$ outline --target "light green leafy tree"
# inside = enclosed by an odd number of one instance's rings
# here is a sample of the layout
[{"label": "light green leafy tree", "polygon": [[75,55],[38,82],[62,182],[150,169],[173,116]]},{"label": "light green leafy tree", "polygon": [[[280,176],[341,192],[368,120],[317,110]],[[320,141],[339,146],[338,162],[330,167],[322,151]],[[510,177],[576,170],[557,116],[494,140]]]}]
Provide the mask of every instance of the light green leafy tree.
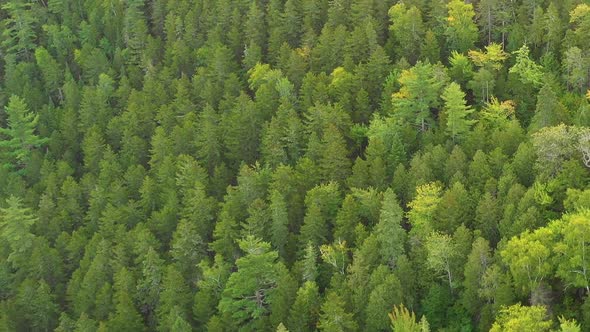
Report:
[{"label": "light green leafy tree", "polygon": [[554,228],[561,233],[561,238],[559,242],[555,244],[554,250],[558,255],[557,275],[569,284],[575,287],[584,287],[589,294],[590,292],[590,257],[588,251],[588,246],[590,246],[590,211],[584,210],[578,213],[565,215],[561,220],[553,223],[549,226]]},{"label": "light green leafy tree", "polygon": [[442,188],[437,183],[431,183],[420,186],[416,190],[416,197],[407,205],[411,209],[408,213],[408,218],[412,227],[411,233],[423,240],[430,234],[433,229],[434,214],[438,205],[441,200],[441,194]]},{"label": "light green leafy tree", "polygon": [[516,56],[516,61],[514,65],[510,68],[509,72],[516,74],[523,83],[527,84],[531,84],[536,87],[540,87],[543,83],[545,78],[544,69],[541,65],[539,65],[529,58],[529,47],[525,44],[518,50],[513,52]]},{"label": "light green leafy tree", "polygon": [[429,325],[424,315],[420,321],[416,321],[416,317],[414,312],[410,311],[402,304],[398,306],[394,306],[392,311],[389,316],[391,323],[391,328],[393,332],[429,332],[430,330]]},{"label": "light green leafy tree", "polygon": [[446,278],[450,288],[452,290],[454,286],[453,283],[453,272],[450,266],[457,256],[458,252],[453,240],[450,235],[434,232],[426,240],[426,248],[428,253],[427,260],[428,267],[436,273],[442,275]]},{"label": "light green leafy tree", "polygon": [[515,284],[524,292],[532,292],[540,285],[543,280],[552,275],[554,268],[551,259],[551,250],[553,242],[555,238],[555,232],[551,229],[546,227],[535,230],[534,232],[526,231],[519,236],[510,239],[504,248],[500,251],[500,255],[509,268]]},{"label": "light green leafy tree", "polygon": [[516,304],[511,306],[502,308],[489,332],[545,332],[549,331],[552,324],[547,319],[546,308],[542,306],[523,306],[519,304]]}]

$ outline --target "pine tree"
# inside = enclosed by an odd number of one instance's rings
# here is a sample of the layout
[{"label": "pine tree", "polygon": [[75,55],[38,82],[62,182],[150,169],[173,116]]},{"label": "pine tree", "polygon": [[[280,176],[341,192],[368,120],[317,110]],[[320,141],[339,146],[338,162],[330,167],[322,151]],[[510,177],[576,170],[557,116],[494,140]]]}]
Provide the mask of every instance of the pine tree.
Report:
[{"label": "pine tree", "polygon": [[343,241],[347,243],[355,243],[354,239],[355,235],[354,232],[355,228],[360,221],[358,213],[359,207],[355,199],[352,195],[347,195],[343,201],[342,206],[338,213],[336,217],[334,231],[334,238],[340,241]]},{"label": "pine tree", "polygon": [[347,150],[346,143],[339,130],[334,125],[330,124],[324,131],[322,139],[322,143],[324,152],[320,161],[319,166],[324,178],[329,181],[338,181],[342,184],[348,175],[351,165],[350,161],[347,156]]},{"label": "pine tree", "polygon": [[313,204],[307,208],[306,213],[301,230],[299,239],[300,243],[300,248],[303,250],[308,245],[318,246],[326,242],[328,237],[327,222],[322,214],[321,207],[317,204]]},{"label": "pine tree", "polygon": [[406,236],[406,232],[402,227],[403,215],[403,211],[399,205],[395,193],[389,188],[383,195],[382,209],[381,207],[379,222],[375,227],[376,236],[380,243],[380,248],[383,259],[386,263],[394,267],[398,259],[404,252],[404,248]]},{"label": "pine tree", "polygon": [[22,98],[14,95],[10,97],[8,105],[4,108],[8,117],[7,122],[8,128],[0,128],[0,134],[4,135],[7,139],[0,141],[0,147],[5,155],[5,163],[2,167],[9,168],[14,168],[22,172],[29,162],[31,158],[32,149],[42,146],[48,139],[41,138],[34,133],[39,120],[39,116],[29,112],[26,103]]},{"label": "pine tree", "polygon": [[19,310],[22,312],[25,319],[24,326],[40,331],[48,331],[53,329],[57,322],[58,307],[55,301],[54,297],[48,284],[43,280],[36,282],[30,279],[26,279],[19,287],[16,295],[16,299]]},{"label": "pine tree", "polygon": [[222,154],[222,148],[218,116],[215,111],[210,105],[206,105],[204,110],[199,115],[200,130],[197,132],[195,144],[198,158],[202,161],[211,175],[216,165],[217,166],[221,160]]},{"label": "pine tree", "polygon": [[31,232],[31,227],[36,223],[37,219],[31,212],[29,208],[23,206],[21,199],[11,196],[6,201],[7,207],[0,209],[1,216],[0,231],[0,235],[5,243],[9,245],[11,251],[7,259],[15,268],[23,267],[30,256],[33,248],[35,237]]},{"label": "pine tree", "polygon": [[115,312],[109,319],[107,323],[109,329],[121,331],[125,330],[134,331],[144,331],[144,326],[141,317],[133,302],[132,294],[134,293],[135,289],[133,277],[126,268],[122,268],[115,276],[114,292]]},{"label": "pine tree", "polygon": [[472,317],[478,313],[483,303],[478,290],[482,288],[481,284],[483,276],[489,266],[492,262],[490,253],[490,249],[488,241],[482,238],[477,238],[473,243],[472,248],[464,268],[464,278],[463,285],[464,289],[461,298],[461,302],[467,312],[469,312]]},{"label": "pine tree", "polygon": [[278,252],[280,257],[285,258],[287,257],[286,247],[289,236],[289,228],[288,230],[289,223],[287,207],[284,197],[278,190],[273,190],[270,195],[270,210],[272,223],[271,226],[271,242]]},{"label": "pine tree", "polygon": [[444,86],[447,79],[446,75],[439,66],[418,62],[415,66],[408,70],[404,70],[399,77],[399,82],[401,86],[400,90],[392,96],[392,101],[394,108],[393,112],[396,119],[402,123],[406,123],[417,126],[422,132],[434,125],[431,112],[431,108],[437,107],[439,103],[440,90]]},{"label": "pine tree", "polygon": [[410,7],[403,3],[397,3],[389,9],[389,15],[391,23],[389,29],[391,33],[391,37],[394,41],[396,55],[399,57],[405,57],[409,62],[414,63],[417,58],[417,54],[414,43],[419,40],[423,40],[425,32],[422,16],[422,12],[414,6]]},{"label": "pine tree", "polygon": [[306,281],[299,289],[294,303],[290,310],[288,324],[291,332],[297,332],[314,331],[319,315],[321,300],[318,287],[314,281]]},{"label": "pine tree", "polygon": [[251,236],[239,241],[241,249],[246,255],[236,260],[237,271],[231,274],[222,295],[218,308],[221,313],[229,315],[232,319],[231,326],[250,329],[254,329],[262,323],[269,314],[269,298],[278,285],[277,266],[276,260],[278,256],[277,251],[271,251],[269,243],[261,241]]},{"label": "pine tree", "polygon": [[63,96],[61,91],[61,87],[62,83],[64,77],[63,70],[60,65],[45,48],[40,47],[35,50],[35,57],[37,64],[41,70],[43,78],[45,85],[46,92],[51,98],[51,94],[59,91],[60,97],[63,101]]},{"label": "pine tree", "polygon": [[224,261],[222,256],[216,254],[212,266],[205,260],[201,261],[198,266],[202,272],[202,277],[197,283],[198,289],[199,289],[195,295],[193,308],[194,318],[199,325],[197,326],[204,326],[215,313],[215,307],[219,301],[223,290],[231,272],[230,270],[231,266],[226,262]]},{"label": "pine tree", "polygon": [[318,275],[317,256],[317,251],[315,247],[312,243],[308,243],[307,248],[306,246],[304,256],[302,262],[302,279],[305,281],[315,281]]},{"label": "pine tree", "polygon": [[447,4],[448,12],[448,16],[447,20],[448,24],[445,33],[447,40],[449,49],[462,53],[463,53],[473,48],[474,44],[478,37],[478,31],[477,27],[473,21],[475,14],[472,4],[466,3],[462,0],[452,0]]},{"label": "pine tree", "polygon": [[373,289],[369,296],[366,312],[366,321],[367,331],[383,331],[389,327],[389,321],[387,313],[390,308],[401,303],[403,299],[403,289],[398,278],[395,275],[391,274],[386,277],[384,281]]},{"label": "pine tree", "polygon": [[128,2],[124,17],[124,30],[123,32],[126,45],[130,52],[130,64],[140,64],[142,53],[146,46],[147,42],[148,29],[145,18],[145,15],[143,11],[143,2],[137,1]]},{"label": "pine tree", "polygon": [[3,25],[5,26],[2,32],[3,37],[2,46],[9,54],[14,55],[25,60],[29,60],[34,49],[37,34],[35,28],[39,21],[38,17],[34,15],[32,10],[33,4],[29,3],[15,2],[8,2],[2,5],[2,10],[8,13],[8,18],[4,20]]},{"label": "pine tree", "polygon": [[391,327],[393,331],[421,332],[428,332],[430,331],[428,323],[425,318],[425,316],[418,322],[414,313],[415,312],[410,311],[402,304],[398,306],[394,306],[392,312],[388,314],[391,322]]},{"label": "pine tree", "polygon": [[[157,310],[158,322],[159,323],[158,330],[161,331],[172,331],[171,327],[174,325],[177,319],[187,319],[191,300],[191,292],[182,275],[175,267],[174,265],[169,265],[166,269],[165,275],[162,281],[162,290],[159,297]],[[173,321],[168,320],[169,316],[174,317]]]},{"label": "pine tree", "polygon": [[153,329],[156,325],[156,319],[155,314],[162,288],[163,262],[156,251],[150,246],[142,259],[142,271],[141,276],[138,280],[137,286],[136,297],[139,304],[139,309],[145,320],[147,322],[148,328]]},{"label": "pine tree", "polygon": [[472,108],[466,105],[465,94],[457,83],[453,82],[445,88],[441,97],[445,101],[444,109],[447,120],[445,129],[454,142],[459,139],[469,131],[471,126],[476,122],[467,118],[473,112]]},{"label": "pine tree", "polygon": [[534,132],[539,130],[544,127],[554,126],[565,120],[565,115],[566,111],[564,106],[559,101],[550,84],[545,84],[537,96],[537,106],[529,128],[529,132]]},{"label": "pine tree", "polygon": [[358,326],[354,319],[352,314],[347,312],[345,308],[345,304],[341,297],[336,292],[332,291],[326,295],[325,300],[321,307],[321,311],[319,321],[316,327],[321,331],[331,332],[342,331],[353,331],[357,330]]}]

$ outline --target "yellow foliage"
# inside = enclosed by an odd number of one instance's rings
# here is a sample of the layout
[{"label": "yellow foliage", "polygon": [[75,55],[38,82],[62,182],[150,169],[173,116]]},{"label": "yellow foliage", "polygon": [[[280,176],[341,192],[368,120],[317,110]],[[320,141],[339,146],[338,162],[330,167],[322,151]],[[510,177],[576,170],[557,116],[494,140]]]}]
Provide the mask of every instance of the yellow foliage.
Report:
[{"label": "yellow foliage", "polygon": [[501,44],[493,43],[485,47],[485,52],[475,50],[471,50],[467,53],[474,64],[480,67],[490,66],[496,70],[501,68],[501,63],[509,57],[508,53],[504,52]]},{"label": "yellow foliage", "polygon": [[581,4],[577,6],[576,7],[576,8],[570,12],[570,23],[576,23],[580,20],[584,18],[585,16],[590,15],[590,6],[586,4]]}]

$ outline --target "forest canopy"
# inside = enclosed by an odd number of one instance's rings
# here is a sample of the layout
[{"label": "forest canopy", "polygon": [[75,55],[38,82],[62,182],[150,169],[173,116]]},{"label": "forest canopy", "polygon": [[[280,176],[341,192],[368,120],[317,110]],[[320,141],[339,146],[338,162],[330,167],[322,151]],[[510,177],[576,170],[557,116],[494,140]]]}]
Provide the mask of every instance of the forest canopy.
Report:
[{"label": "forest canopy", "polygon": [[590,2],[583,0],[3,0],[0,9],[0,331],[173,331],[396,331],[590,331],[590,111]]}]

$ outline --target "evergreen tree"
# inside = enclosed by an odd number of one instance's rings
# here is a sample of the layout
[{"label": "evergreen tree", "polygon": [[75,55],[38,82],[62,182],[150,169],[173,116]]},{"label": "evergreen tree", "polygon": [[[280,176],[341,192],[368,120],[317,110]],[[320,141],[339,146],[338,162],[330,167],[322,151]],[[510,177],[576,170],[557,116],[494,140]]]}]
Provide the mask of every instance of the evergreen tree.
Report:
[{"label": "evergreen tree", "polygon": [[355,331],[358,327],[356,322],[355,322],[351,313],[346,312],[342,298],[336,292],[331,292],[327,294],[324,302],[321,307],[321,311],[319,321],[316,327],[321,331]]},{"label": "evergreen tree", "polygon": [[405,231],[402,227],[403,211],[400,206],[395,195],[391,189],[389,189],[384,193],[382,206],[380,214],[379,223],[374,227],[380,244],[381,252],[383,260],[394,267],[398,259],[404,252],[404,247],[406,235]]},{"label": "evergreen tree", "polygon": [[390,29],[394,45],[396,45],[396,55],[400,57],[404,57],[409,61],[413,63],[416,59],[417,56],[414,43],[415,41],[423,39],[425,31],[422,19],[422,14],[420,10],[414,6],[410,7],[403,3],[398,3],[390,8],[388,13],[391,21]]},{"label": "evergreen tree", "polygon": [[287,257],[286,247],[289,236],[289,232],[288,228],[289,224],[287,206],[283,196],[278,190],[272,190],[270,197],[270,209],[272,222],[271,227],[271,242],[278,252],[280,257]]},{"label": "evergreen tree", "polygon": [[[177,322],[182,326],[182,320],[186,320],[190,301],[191,303],[191,292],[182,275],[173,265],[169,265],[166,269],[165,275],[162,281],[162,290],[158,302],[157,312],[159,325],[157,330],[164,331],[172,331]],[[168,319],[173,316],[173,319]]]},{"label": "evergreen tree", "polygon": [[27,166],[31,158],[32,149],[39,147],[44,144],[47,140],[36,135],[35,132],[39,120],[39,116],[29,112],[26,103],[22,98],[12,95],[5,109],[7,116],[7,128],[0,128],[0,134],[4,135],[6,139],[0,142],[0,148],[4,149],[5,161],[3,165],[6,168],[14,168],[20,171]]},{"label": "evergreen tree", "polygon": [[462,53],[472,49],[478,36],[478,30],[473,20],[475,14],[472,3],[466,3],[461,0],[451,0],[447,6],[448,10],[447,25],[445,32],[447,39],[449,49]]},{"label": "evergreen tree", "polygon": [[402,86],[400,90],[393,95],[394,115],[398,121],[407,123],[418,126],[422,132],[429,127],[433,125],[432,120],[431,108],[437,107],[439,104],[440,91],[446,80],[446,74],[440,71],[440,68],[434,65],[419,62],[409,70],[403,71],[399,78],[399,82]]},{"label": "evergreen tree", "polygon": [[553,126],[557,125],[565,120],[565,113],[566,111],[564,107],[559,101],[552,88],[549,84],[545,84],[539,92],[537,99],[537,105],[529,129],[530,132],[535,132],[544,127]]},{"label": "evergreen tree", "polygon": [[290,309],[288,325],[293,332],[302,331],[314,331],[318,319],[321,300],[318,288],[314,281],[307,281],[299,288],[295,301]]},{"label": "evergreen tree", "polygon": [[393,311],[389,313],[389,317],[391,322],[392,331],[424,332],[429,332],[430,330],[428,323],[423,315],[422,319],[418,323],[414,312],[410,311],[402,304],[401,305],[393,307]]},{"label": "evergreen tree", "polygon": [[453,82],[446,87],[441,97],[444,101],[444,109],[447,120],[446,123],[446,131],[454,141],[458,139],[463,135],[470,130],[471,125],[475,124],[475,121],[466,118],[474,111],[470,107],[466,105],[465,97],[465,93],[463,92],[458,84]]},{"label": "evergreen tree", "polygon": [[241,250],[247,255],[236,260],[238,270],[230,275],[219,303],[219,309],[221,313],[230,315],[232,319],[232,326],[255,330],[264,326],[265,319],[269,313],[269,298],[277,286],[278,281],[276,260],[278,256],[277,251],[270,251],[270,244],[249,236],[239,242]]},{"label": "evergreen tree", "polygon": [[0,209],[1,215],[1,233],[4,243],[8,244],[10,252],[6,260],[16,268],[20,268],[24,267],[32,251],[34,245],[35,237],[31,232],[31,228],[37,220],[29,208],[23,206],[21,199],[11,196],[6,201],[7,207]]},{"label": "evergreen tree", "polygon": [[29,3],[15,2],[10,1],[2,5],[1,9],[8,14],[8,18],[3,21],[4,28],[2,32],[3,37],[2,47],[10,54],[26,60],[30,60],[32,53],[35,48],[36,37],[37,33],[35,30],[40,19],[31,10],[34,5]]},{"label": "evergreen tree", "polygon": [[216,255],[212,266],[205,260],[200,262],[198,266],[202,272],[202,278],[196,283],[199,289],[195,295],[193,310],[194,318],[197,322],[199,326],[204,326],[215,313],[215,307],[219,300],[228,278],[231,272],[229,264],[224,261],[220,255]]},{"label": "evergreen tree", "polygon": [[350,161],[347,157],[346,143],[342,135],[335,126],[330,124],[325,130],[323,134],[322,143],[324,152],[320,161],[319,166],[325,180],[343,182],[347,176],[350,168]]},{"label": "evergreen tree", "polygon": [[114,292],[115,312],[109,319],[107,325],[110,329],[117,330],[124,330],[143,331],[144,327],[142,319],[133,302],[134,284],[133,276],[130,273],[126,268],[122,268],[115,276]]}]

